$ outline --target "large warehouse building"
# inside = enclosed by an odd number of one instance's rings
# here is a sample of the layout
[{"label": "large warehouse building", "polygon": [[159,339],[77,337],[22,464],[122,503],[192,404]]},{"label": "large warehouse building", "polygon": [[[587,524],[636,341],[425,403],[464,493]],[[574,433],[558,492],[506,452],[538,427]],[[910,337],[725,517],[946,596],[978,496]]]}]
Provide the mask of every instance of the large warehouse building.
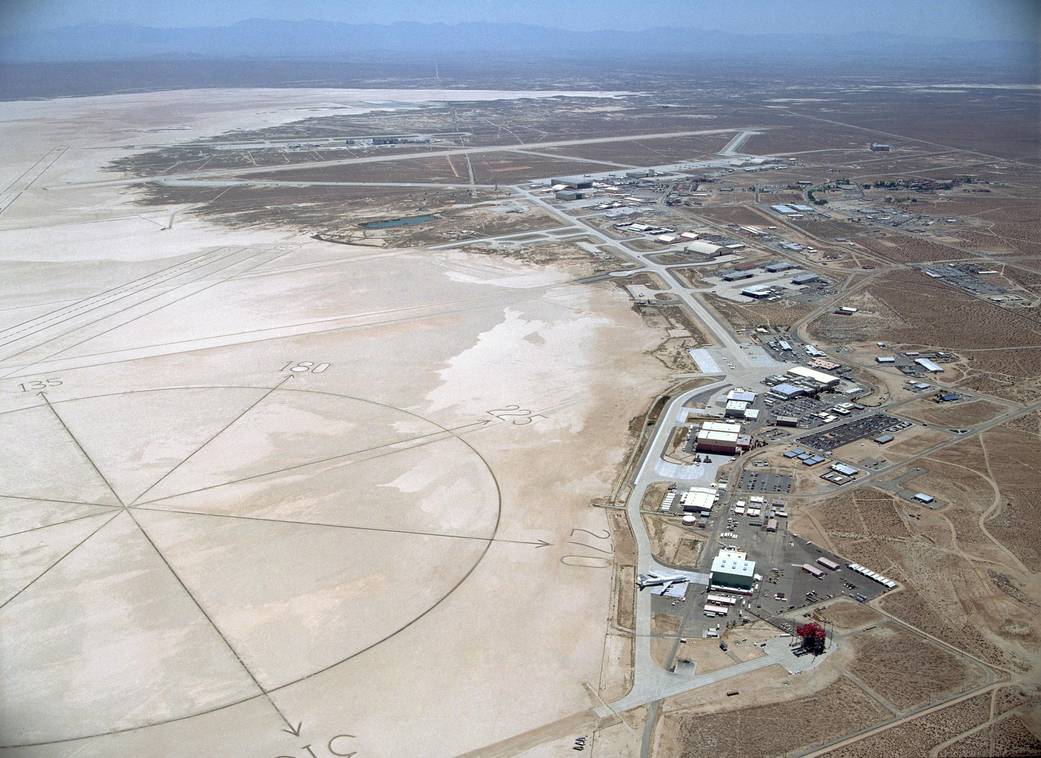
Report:
[{"label": "large warehouse building", "polygon": [[593,181],[590,177],[573,176],[567,177],[554,178],[550,181],[551,186],[575,190],[585,189],[589,189],[593,187]]},{"label": "large warehouse building", "polygon": [[713,257],[721,255],[728,252],[724,247],[705,241],[697,240],[688,243],[685,247],[685,251],[688,252]]},{"label": "large warehouse building", "polygon": [[710,452],[728,454],[734,454],[751,446],[750,436],[741,433],[741,425],[736,423],[730,423],[706,421],[702,423],[696,439],[695,450],[699,452]]},{"label": "large warehouse building", "polygon": [[713,560],[711,568],[711,581],[713,585],[729,586],[745,589],[751,588],[755,580],[755,562],[747,560],[746,552],[722,549]]},{"label": "large warehouse building", "polygon": [[718,491],[705,487],[691,487],[687,492],[683,493],[680,499],[684,511],[706,514],[710,513],[715,502]]},{"label": "large warehouse building", "polygon": [[926,371],[932,373],[940,373],[944,371],[944,369],[931,359],[925,358],[916,358],[915,363]]}]

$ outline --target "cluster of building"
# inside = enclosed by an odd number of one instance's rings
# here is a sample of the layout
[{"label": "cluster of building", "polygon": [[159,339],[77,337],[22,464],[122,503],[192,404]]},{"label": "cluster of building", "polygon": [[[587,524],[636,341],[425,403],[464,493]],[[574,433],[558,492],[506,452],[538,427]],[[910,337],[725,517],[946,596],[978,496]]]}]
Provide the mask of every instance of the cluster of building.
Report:
[{"label": "cluster of building", "polygon": [[973,264],[932,264],[919,270],[931,279],[939,279],[973,295],[985,297],[993,302],[1014,305],[1030,305],[1031,301],[1027,298],[1011,292],[996,282],[986,277],[1000,274],[998,270]]},{"label": "cluster of building", "polygon": [[719,278],[726,283],[740,282],[757,276],[762,277],[768,274],[783,274],[790,271],[790,279],[783,283],[775,276],[760,284],[753,284],[741,290],[740,294],[755,300],[775,299],[783,295],[785,291],[795,287],[800,287],[823,282],[822,278],[817,274],[800,270],[795,264],[784,260],[778,260],[759,265],[750,264],[740,265],[720,273]]},{"label": "cluster of building", "polygon": [[[614,197],[625,195],[624,200],[631,204],[639,205],[648,202],[644,199],[626,194],[634,186],[647,185],[659,175],[659,170],[652,168],[646,169],[635,169],[620,173],[557,177],[549,180],[549,190],[554,192],[556,199],[566,201],[582,200],[598,194]],[[598,209],[622,208],[622,203],[608,202],[597,206]],[[679,176],[667,172],[661,177],[679,179]],[[634,208],[623,208],[628,212],[635,212]]]},{"label": "cluster of building", "polygon": [[859,469],[853,467],[843,463],[838,462],[832,464],[829,471],[821,475],[821,479],[840,486],[853,480],[860,473]]},{"label": "cluster of building", "polygon": [[763,511],[767,510],[767,519],[766,528],[768,532],[775,532],[777,528],[777,518],[787,518],[788,514],[784,507],[783,501],[776,501],[768,506],[765,497],[757,495],[751,495],[748,500],[737,500],[734,509],[735,515],[751,518],[758,518],[763,515]]},{"label": "cluster of building", "polygon": [[[890,354],[875,355],[875,362],[880,365],[893,366],[905,374],[914,376],[924,372],[935,374],[941,373],[945,370],[938,362],[951,362],[955,357],[949,353],[939,351],[923,353],[916,351],[906,351],[898,355]],[[924,387],[915,387],[914,389],[928,389],[928,384]]]},{"label": "cluster of building", "polygon": [[754,422],[759,419],[761,411],[753,407],[757,397],[755,392],[736,387],[727,394],[721,420],[706,420],[700,422],[694,437],[694,451],[706,453],[735,454],[749,449],[752,445],[751,436],[744,431],[742,422]]},{"label": "cluster of building", "polygon": [[[801,347],[804,353],[813,359],[809,362],[811,367],[821,369],[826,371],[841,367],[840,364],[825,360],[826,354],[822,351],[812,344],[805,344]],[[795,353],[795,347],[788,340],[780,338],[767,339],[766,344],[771,348],[779,352],[793,354]],[[769,334],[769,330],[764,327],[758,327],[756,331],[761,334]]]},{"label": "cluster of building", "polygon": [[760,412],[752,407],[758,394],[745,389],[735,388],[727,393],[724,415],[729,418],[740,418],[752,421],[757,420]]},{"label": "cluster of building", "polygon": [[[742,289],[741,294],[755,300],[774,299],[782,297],[786,288],[768,285],[757,285]],[[822,280],[815,274],[803,272],[791,277],[790,284],[797,286],[803,286],[819,282]]]},{"label": "cluster of building", "polygon": [[801,448],[795,448],[786,452],[782,455],[787,459],[798,460],[804,465],[810,467],[818,465],[827,459],[818,453],[813,453],[806,451]]},{"label": "cluster of building", "polygon": [[[388,146],[403,144],[427,144],[433,141],[431,135],[411,134],[403,134],[401,135],[385,135],[358,137],[354,137],[346,139],[346,146],[351,147]],[[455,134],[447,134],[438,136],[449,137],[462,136]]]},{"label": "cluster of building", "polygon": [[[863,391],[862,387],[842,378],[808,366],[797,365],[787,370],[784,375],[769,376],[764,382],[770,387],[770,395],[782,400],[788,400],[800,397],[813,397],[825,390],[853,396]],[[821,362],[825,365],[839,366],[831,362]]]}]

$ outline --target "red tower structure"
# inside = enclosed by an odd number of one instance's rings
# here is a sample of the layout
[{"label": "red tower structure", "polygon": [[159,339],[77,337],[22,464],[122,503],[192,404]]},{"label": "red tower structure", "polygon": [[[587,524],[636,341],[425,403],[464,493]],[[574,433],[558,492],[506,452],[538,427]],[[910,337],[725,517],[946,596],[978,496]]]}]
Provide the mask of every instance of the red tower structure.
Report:
[{"label": "red tower structure", "polygon": [[826,630],[821,624],[814,622],[801,624],[796,627],[796,633],[802,640],[802,645],[804,649],[816,655],[823,653],[825,648],[826,634]]}]

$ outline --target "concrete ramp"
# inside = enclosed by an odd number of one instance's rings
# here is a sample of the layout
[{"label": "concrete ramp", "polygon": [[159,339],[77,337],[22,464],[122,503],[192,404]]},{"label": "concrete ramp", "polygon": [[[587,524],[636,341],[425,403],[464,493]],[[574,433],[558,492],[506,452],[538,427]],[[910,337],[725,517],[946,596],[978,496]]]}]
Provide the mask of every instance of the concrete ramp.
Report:
[{"label": "concrete ramp", "polygon": [[711,354],[708,349],[704,348],[689,349],[689,353],[701,372],[705,374],[716,374],[723,373],[720,367]]},{"label": "concrete ramp", "polygon": [[775,367],[782,368],[791,365],[782,363],[774,359],[765,349],[758,345],[744,344],[742,349],[747,365],[762,368],[771,368]]},{"label": "concrete ramp", "polygon": [[662,477],[674,480],[695,481],[713,476],[716,466],[701,464],[684,465],[668,462],[660,459],[655,462],[655,473]]}]

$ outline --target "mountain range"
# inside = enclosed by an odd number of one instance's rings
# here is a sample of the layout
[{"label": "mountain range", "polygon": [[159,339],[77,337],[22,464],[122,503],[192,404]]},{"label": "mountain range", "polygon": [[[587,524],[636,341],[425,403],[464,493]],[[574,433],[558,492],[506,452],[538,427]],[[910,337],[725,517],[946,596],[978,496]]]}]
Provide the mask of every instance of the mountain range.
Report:
[{"label": "mountain range", "polygon": [[127,24],[91,24],[0,35],[0,62],[93,61],[173,57],[327,58],[382,53],[411,57],[480,54],[620,58],[682,55],[704,57],[762,56],[804,59],[865,56],[930,61],[977,59],[986,63],[1003,59],[1036,60],[1037,48],[1035,44],[1011,41],[973,41],[878,33],[851,33],[847,35],[739,33],[663,26],[642,31],[577,31],[522,24],[467,23],[451,25],[401,22],[387,25],[337,23],[313,20],[293,21],[253,19],[222,27],[156,28]]}]

